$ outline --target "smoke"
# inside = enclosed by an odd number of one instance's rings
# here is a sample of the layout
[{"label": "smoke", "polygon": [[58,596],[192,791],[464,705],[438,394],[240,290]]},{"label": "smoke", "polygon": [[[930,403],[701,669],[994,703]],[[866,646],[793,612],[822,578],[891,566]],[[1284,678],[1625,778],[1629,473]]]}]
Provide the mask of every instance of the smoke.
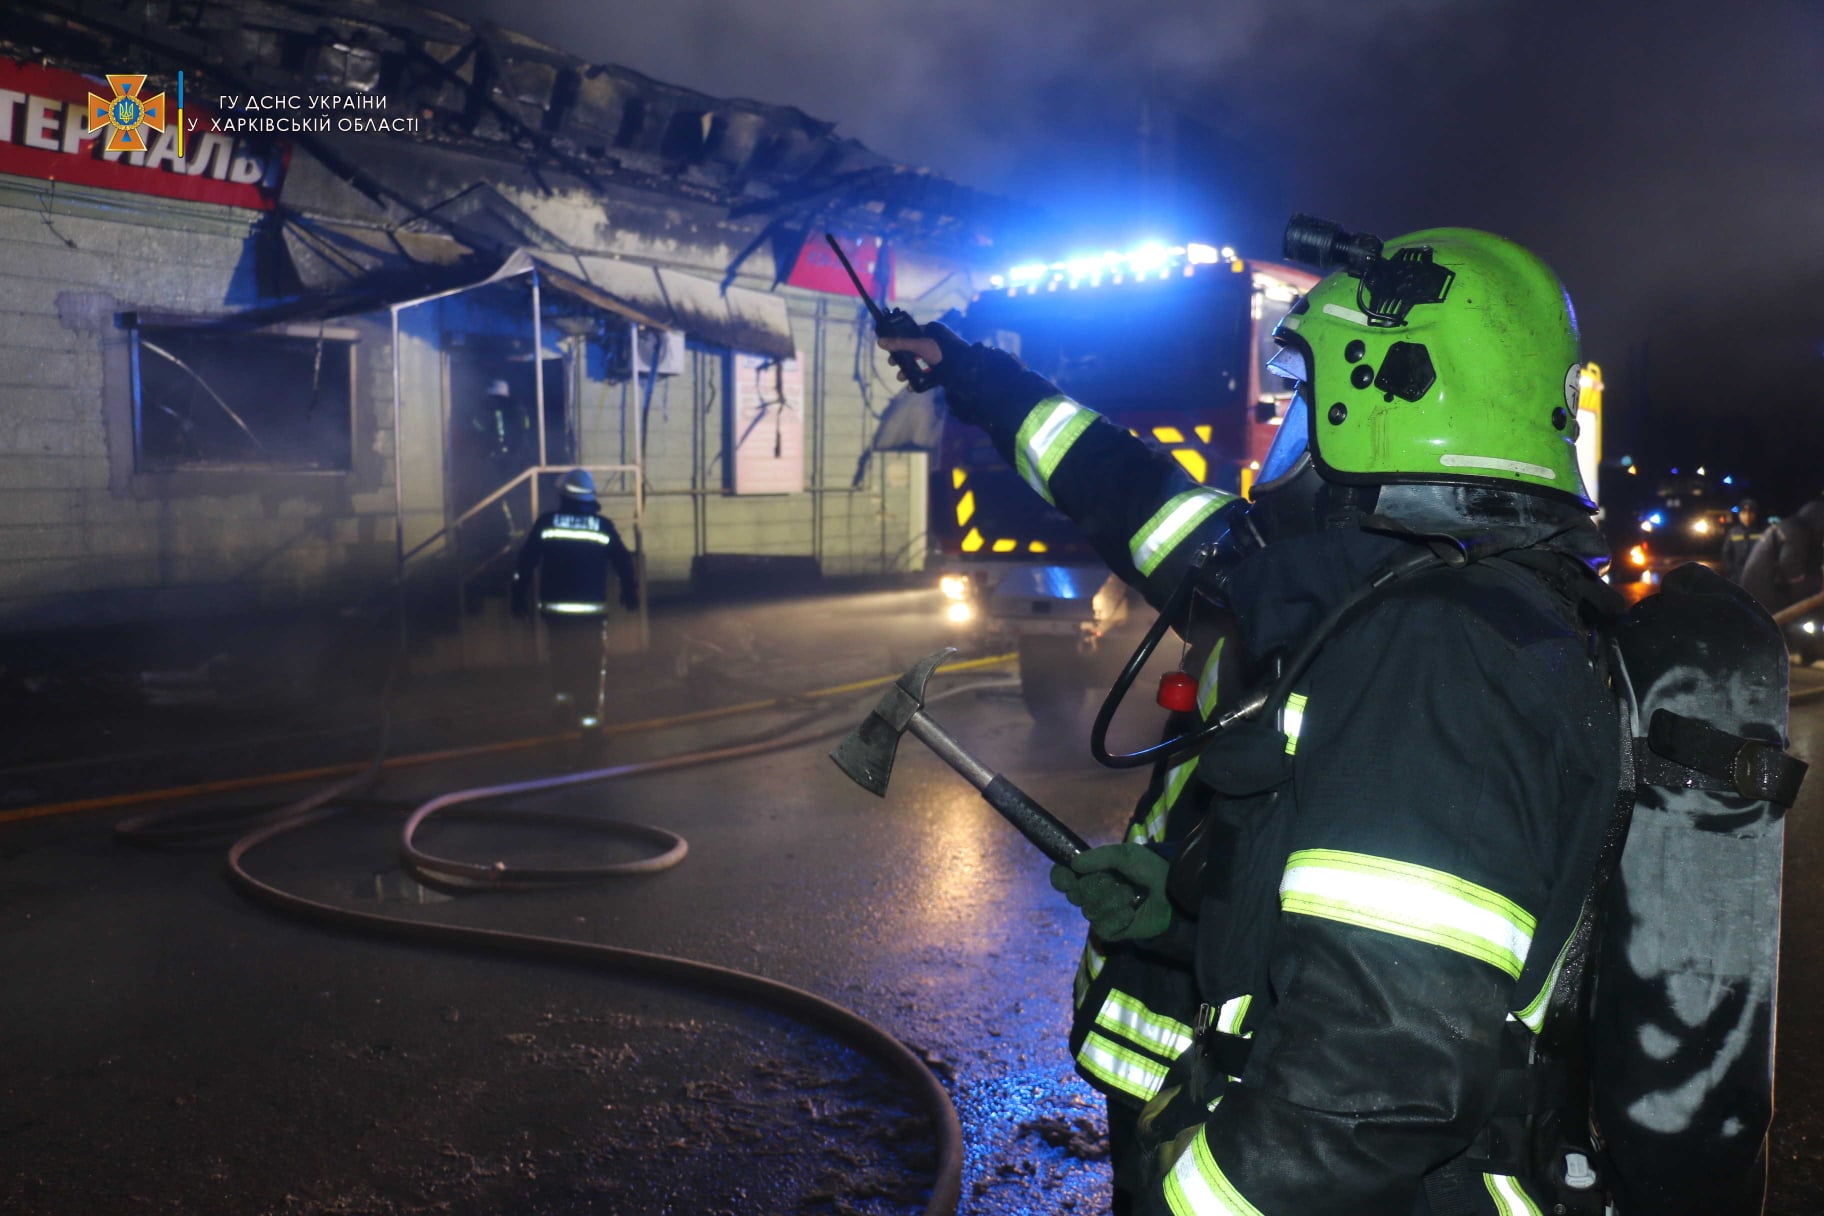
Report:
[{"label": "smoke", "polygon": [[[506,24],[593,61],[615,63],[709,94],[797,106],[885,155],[1082,219],[1083,230],[1123,240],[1122,221],[1168,219],[1185,235],[1273,255],[1286,213],[1308,210],[1386,236],[1438,224],[1491,228],[1529,245],[1561,272],[1577,303],[1587,352],[1607,366],[1617,443],[1641,446],[1678,439],[1655,420],[1697,415],[1726,395],[1765,308],[1787,309],[1778,351],[1764,349],[1753,407],[1775,422],[1813,417],[1824,354],[1824,311],[1804,285],[1824,278],[1824,243],[1812,238],[1824,216],[1824,121],[1812,72],[1824,58],[1824,9],[1796,0],[1735,7],[1669,0],[1646,10],[1614,0],[1408,0],[1368,5],[1342,0],[1166,0],[1119,6],[1080,0],[941,0],[923,5],[862,5],[850,0],[679,0],[582,6],[550,0],[440,0],[449,12]],[[1673,365],[1654,352],[1695,350],[1711,357]]]}]

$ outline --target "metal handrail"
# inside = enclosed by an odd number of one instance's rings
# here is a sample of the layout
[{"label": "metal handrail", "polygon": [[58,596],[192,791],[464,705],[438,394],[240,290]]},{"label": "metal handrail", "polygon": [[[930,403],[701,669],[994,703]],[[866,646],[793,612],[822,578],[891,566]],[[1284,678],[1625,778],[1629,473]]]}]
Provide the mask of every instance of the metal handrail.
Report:
[{"label": "metal handrail", "polygon": [[[400,560],[401,568],[414,557],[446,537],[453,536],[467,522],[514,490],[521,484],[544,474],[562,474],[580,468],[595,474],[608,473],[632,473],[637,477],[640,473],[640,465],[584,465],[566,464],[557,466],[543,465],[530,466],[477,502],[451,522],[404,553]],[[641,497],[637,492],[633,495],[635,502],[634,520],[636,531],[641,521]]]}]

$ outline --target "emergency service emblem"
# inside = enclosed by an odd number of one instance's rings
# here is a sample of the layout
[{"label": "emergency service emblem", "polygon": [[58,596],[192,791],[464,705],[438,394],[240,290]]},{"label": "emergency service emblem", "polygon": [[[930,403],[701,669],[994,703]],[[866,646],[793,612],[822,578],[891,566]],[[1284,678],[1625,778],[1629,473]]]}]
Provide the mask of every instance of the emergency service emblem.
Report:
[{"label": "emergency service emblem", "polygon": [[114,95],[108,99],[92,92],[88,93],[88,132],[93,135],[105,127],[109,128],[105,151],[109,153],[148,151],[145,129],[163,133],[167,116],[165,93],[160,92],[144,99],[139,96],[147,78],[144,74],[109,74],[106,79]]}]

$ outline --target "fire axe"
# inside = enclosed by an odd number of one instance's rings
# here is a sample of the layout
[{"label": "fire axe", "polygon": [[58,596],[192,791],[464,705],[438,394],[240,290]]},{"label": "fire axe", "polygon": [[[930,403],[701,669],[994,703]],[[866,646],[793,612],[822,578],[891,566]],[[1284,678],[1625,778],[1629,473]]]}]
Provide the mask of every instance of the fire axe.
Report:
[{"label": "fire axe", "polygon": [[884,798],[901,736],[908,730],[974,786],[984,799],[1054,862],[1066,865],[1089,845],[1013,783],[982,765],[924,711],[926,685],[933,671],[956,650],[947,648],[924,658],[895,681],[868,717],[829,755],[839,768],[860,786]]}]

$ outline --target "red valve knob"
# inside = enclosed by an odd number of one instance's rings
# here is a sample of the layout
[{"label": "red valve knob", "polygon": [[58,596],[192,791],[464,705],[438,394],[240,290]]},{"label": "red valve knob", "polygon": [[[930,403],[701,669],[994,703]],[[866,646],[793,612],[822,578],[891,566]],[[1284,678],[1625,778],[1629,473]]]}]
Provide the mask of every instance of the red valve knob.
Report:
[{"label": "red valve knob", "polygon": [[1195,682],[1188,674],[1181,671],[1171,671],[1162,674],[1156,699],[1160,706],[1174,712],[1191,711],[1197,706],[1197,687]]}]

